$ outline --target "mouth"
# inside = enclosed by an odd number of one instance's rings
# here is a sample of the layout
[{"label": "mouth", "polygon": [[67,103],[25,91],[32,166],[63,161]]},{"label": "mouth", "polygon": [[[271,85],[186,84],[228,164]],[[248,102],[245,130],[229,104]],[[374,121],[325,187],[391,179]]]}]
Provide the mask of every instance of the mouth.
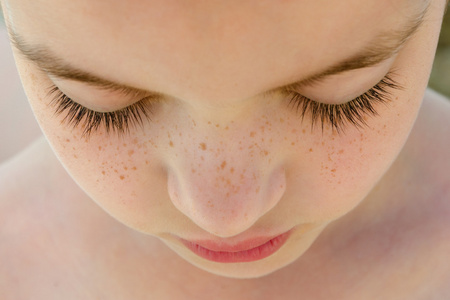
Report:
[{"label": "mouth", "polygon": [[270,238],[267,237],[257,238],[232,245],[225,244],[207,240],[201,241],[189,241],[182,239],[180,239],[184,245],[194,253],[203,258],[215,262],[226,263],[249,262],[260,260],[265,258],[275,253],[283,246],[290,236],[291,231],[289,231],[274,237]]}]

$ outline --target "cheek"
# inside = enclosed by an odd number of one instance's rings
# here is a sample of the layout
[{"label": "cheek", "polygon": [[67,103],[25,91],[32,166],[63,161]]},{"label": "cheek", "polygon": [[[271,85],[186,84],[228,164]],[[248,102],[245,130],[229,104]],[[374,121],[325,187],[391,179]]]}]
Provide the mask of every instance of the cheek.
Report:
[{"label": "cheek", "polygon": [[[46,93],[52,83],[31,65],[18,59],[17,63],[25,90],[37,120],[48,141],[58,158],[71,176],[86,193],[95,201],[114,215],[123,214],[120,218],[131,219],[130,212],[139,210],[144,203],[139,203],[138,199],[148,199],[150,194],[142,192],[142,185],[151,191],[156,189],[156,185],[162,186],[159,177],[162,173],[161,168],[155,165],[155,150],[151,137],[124,134],[121,138],[114,134],[108,136],[103,132],[98,132],[89,139],[83,138],[79,129],[72,129],[62,122],[63,116],[54,116],[54,111],[49,105],[51,100]],[[157,195],[161,187],[153,194]]]},{"label": "cheek", "polygon": [[310,150],[313,154],[308,160],[304,160],[293,163],[300,170],[292,170],[290,186],[294,188],[291,192],[296,202],[296,208],[291,213],[301,215],[303,219],[312,221],[336,219],[351,210],[363,200],[392,165],[404,145],[415,120],[421,101],[420,94],[404,93],[387,106],[380,106],[377,110],[380,115],[367,118],[368,127],[358,130],[350,125],[342,135],[326,133],[322,137],[318,134],[313,142]]}]

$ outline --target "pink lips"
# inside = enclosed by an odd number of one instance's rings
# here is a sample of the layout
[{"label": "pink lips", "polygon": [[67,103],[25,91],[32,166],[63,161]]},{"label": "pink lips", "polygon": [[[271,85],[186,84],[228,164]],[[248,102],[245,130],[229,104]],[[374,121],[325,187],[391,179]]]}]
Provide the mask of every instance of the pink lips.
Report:
[{"label": "pink lips", "polygon": [[286,241],[290,235],[290,231],[287,232],[272,238],[259,238],[248,240],[238,244],[232,245],[227,245],[211,241],[189,241],[181,239],[184,245],[192,251],[201,257],[211,261],[225,263],[248,262],[259,260],[269,256],[277,251]]}]

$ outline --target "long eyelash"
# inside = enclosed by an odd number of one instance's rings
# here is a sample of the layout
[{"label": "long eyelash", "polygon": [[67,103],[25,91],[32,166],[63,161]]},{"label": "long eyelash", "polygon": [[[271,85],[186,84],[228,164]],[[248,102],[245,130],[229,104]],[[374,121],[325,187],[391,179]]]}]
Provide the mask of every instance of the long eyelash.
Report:
[{"label": "long eyelash", "polygon": [[331,128],[339,133],[344,132],[347,125],[351,124],[359,128],[366,126],[365,116],[376,116],[378,114],[374,106],[380,103],[387,104],[390,100],[392,89],[403,89],[398,83],[391,78],[389,73],[376,85],[371,89],[365,93],[350,101],[342,104],[327,104],[318,102],[310,99],[296,92],[290,92],[290,102],[296,109],[302,119],[308,114],[311,116],[311,130],[313,130],[316,123],[320,121],[323,133],[325,123],[329,124]]},{"label": "long eyelash", "polygon": [[151,102],[144,99],[132,105],[117,111],[109,112],[99,112],[91,110],[75,102],[61,91],[57,86],[51,86],[48,92],[48,96],[53,96],[53,100],[49,104],[56,107],[55,114],[59,115],[66,112],[62,122],[67,124],[75,128],[79,126],[83,129],[82,136],[85,137],[89,137],[91,133],[99,129],[101,126],[105,128],[107,133],[114,132],[120,134],[129,133],[130,126],[142,126],[143,120],[147,119],[150,120],[151,110]]}]

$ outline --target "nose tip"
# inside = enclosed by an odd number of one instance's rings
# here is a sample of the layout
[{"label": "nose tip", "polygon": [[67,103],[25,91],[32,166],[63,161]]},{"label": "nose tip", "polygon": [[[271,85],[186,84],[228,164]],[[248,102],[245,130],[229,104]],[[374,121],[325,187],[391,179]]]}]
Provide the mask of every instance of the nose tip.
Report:
[{"label": "nose tip", "polygon": [[283,196],[286,186],[286,178],[284,168],[280,168],[266,173],[257,170],[247,171],[246,167],[239,170],[231,169],[226,172],[219,172],[215,168],[208,171],[198,172],[183,172],[174,170],[168,174],[168,190],[170,198],[175,207],[205,231],[220,237],[231,237],[243,232],[249,228],[276,205]]}]

